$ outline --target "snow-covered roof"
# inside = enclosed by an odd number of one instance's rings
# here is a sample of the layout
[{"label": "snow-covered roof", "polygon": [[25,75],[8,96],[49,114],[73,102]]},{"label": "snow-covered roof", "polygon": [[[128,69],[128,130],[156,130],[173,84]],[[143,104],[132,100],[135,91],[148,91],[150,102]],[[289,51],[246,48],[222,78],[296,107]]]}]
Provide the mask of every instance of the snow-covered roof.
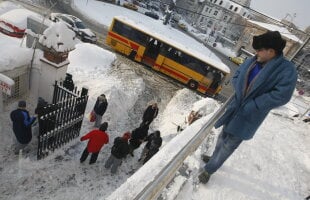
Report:
[{"label": "snow-covered roof", "polygon": [[1,46],[0,51],[0,72],[1,72],[14,69],[14,68],[22,66],[27,64],[30,63],[32,56],[32,50],[28,48],[20,47],[21,41],[21,39],[19,39],[7,36],[1,33],[0,34],[0,42]]},{"label": "snow-covered roof", "polygon": [[74,49],[74,47],[78,42],[75,36],[77,34],[68,28],[64,22],[58,22],[56,23],[52,23],[51,26],[44,31],[42,36],[40,36],[39,42],[43,45],[49,48],[53,48],[55,51],[60,52],[70,51],[70,50]]},{"label": "snow-covered roof", "polygon": [[131,17],[130,19],[126,17],[122,16],[116,16],[115,19],[122,21],[127,24],[135,27],[139,30],[153,36],[158,39],[175,47],[176,48],[181,50],[188,54],[196,57],[205,62],[210,64],[227,73],[230,73],[230,68],[223,63],[217,60],[210,58],[208,54],[209,50],[203,45],[201,43],[179,31],[170,27],[171,26],[165,26],[161,24],[154,26],[154,20],[150,21],[146,20],[148,18],[143,18],[143,20],[136,18]]},{"label": "snow-covered roof", "polygon": [[273,24],[269,24],[265,23],[252,20],[248,20],[249,22],[257,25],[271,31],[279,31],[281,35],[287,38],[297,42],[302,43],[302,42],[298,37],[294,35],[285,28],[283,27],[278,26]]},{"label": "snow-covered roof", "polygon": [[0,16],[0,20],[2,20],[15,26],[21,29],[26,29],[27,27],[27,18],[30,17],[41,19],[42,17],[38,14],[26,9],[15,9],[5,13]]}]

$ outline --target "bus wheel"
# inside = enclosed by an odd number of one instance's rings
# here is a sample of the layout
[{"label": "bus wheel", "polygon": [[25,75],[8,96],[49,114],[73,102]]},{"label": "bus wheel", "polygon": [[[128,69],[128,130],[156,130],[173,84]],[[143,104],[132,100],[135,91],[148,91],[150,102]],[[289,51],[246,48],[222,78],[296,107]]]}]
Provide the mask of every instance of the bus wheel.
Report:
[{"label": "bus wheel", "polygon": [[130,54],[128,56],[131,60],[135,60],[136,53],[138,53],[136,51],[132,50]]},{"label": "bus wheel", "polygon": [[198,83],[196,81],[192,80],[191,79],[188,83],[189,88],[195,90],[198,88]]}]

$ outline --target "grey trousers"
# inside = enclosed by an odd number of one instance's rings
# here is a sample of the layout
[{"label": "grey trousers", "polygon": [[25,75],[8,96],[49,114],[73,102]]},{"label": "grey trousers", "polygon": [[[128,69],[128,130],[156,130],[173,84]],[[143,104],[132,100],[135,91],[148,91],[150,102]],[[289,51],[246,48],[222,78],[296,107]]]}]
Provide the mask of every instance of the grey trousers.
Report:
[{"label": "grey trousers", "polygon": [[14,138],[14,152],[15,154],[19,154],[19,152],[23,150],[28,144],[22,144],[18,142],[16,138]]},{"label": "grey trousers", "polygon": [[112,153],[108,159],[105,164],[105,168],[107,168],[107,169],[111,167],[111,173],[114,173],[112,174],[116,173],[117,169],[121,164],[122,163],[122,159],[119,159],[114,156],[113,157]]},{"label": "grey trousers", "polygon": [[99,128],[101,124],[102,118],[102,116],[97,114],[95,114],[96,116],[95,125],[94,126]]}]

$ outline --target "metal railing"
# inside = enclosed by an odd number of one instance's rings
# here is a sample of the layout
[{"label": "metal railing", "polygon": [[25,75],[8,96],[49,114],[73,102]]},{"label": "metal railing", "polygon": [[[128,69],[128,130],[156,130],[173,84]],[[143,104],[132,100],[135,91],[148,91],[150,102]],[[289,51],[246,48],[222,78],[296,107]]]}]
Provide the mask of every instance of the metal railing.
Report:
[{"label": "metal railing", "polygon": [[[163,167],[159,172],[155,172],[154,179],[149,181],[143,189],[143,187],[138,191],[133,191],[132,187],[137,185],[128,181],[111,194],[108,198],[110,200],[123,199],[146,200],[150,200],[157,199],[162,192],[162,191],[174,177],[177,171],[181,166],[185,159],[197,149],[211,131],[215,123],[218,119],[224,112],[228,103],[231,101],[234,95],[231,95],[228,99],[217,111],[199,131],[190,139],[188,143],[184,145],[176,155],[170,160],[168,164]],[[134,180],[138,180],[134,176],[138,177],[142,175],[135,173],[131,178]],[[144,167],[150,167],[145,165],[139,169],[143,171],[149,171],[147,170],[143,170]],[[126,194],[123,193],[127,190]]]}]

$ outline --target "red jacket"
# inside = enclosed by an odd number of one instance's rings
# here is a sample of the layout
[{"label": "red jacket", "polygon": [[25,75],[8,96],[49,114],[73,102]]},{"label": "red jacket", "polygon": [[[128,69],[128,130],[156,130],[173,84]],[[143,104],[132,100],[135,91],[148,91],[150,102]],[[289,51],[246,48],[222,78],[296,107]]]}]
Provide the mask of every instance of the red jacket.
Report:
[{"label": "red jacket", "polygon": [[89,141],[87,145],[87,149],[89,153],[96,153],[100,151],[103,146],[109,142],[109,137],[107,133],[103,131],[96,129],[97,130],[93,130],[87,134],[80,138],[82,139],[79,140],[83,141],[89,139]]}]

